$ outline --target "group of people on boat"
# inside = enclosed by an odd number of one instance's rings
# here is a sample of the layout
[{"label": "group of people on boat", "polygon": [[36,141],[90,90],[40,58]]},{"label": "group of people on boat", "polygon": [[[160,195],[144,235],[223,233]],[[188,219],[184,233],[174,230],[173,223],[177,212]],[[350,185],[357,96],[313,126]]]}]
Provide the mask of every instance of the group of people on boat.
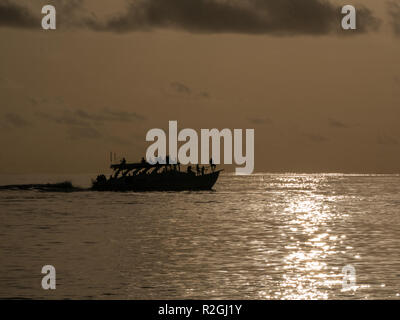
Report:
[{"label": "group of people on boat", "polygon": [[[92,181],[92,190],[106,191],[109,190],[113,191],[144,190],[163,190],[210,190],[215,183],[221,170],[216,170],[216,166],[211,158],[208,165],[194,164],[186,166],[181,172],[180,162],[171,163],[168,156],[164,159],[155,163],[147,162],[144,157],[138,163],[128,163],[124,157],[118,164],[111,164],[112,173],[109,178],[102,174],[97,176],[97,179]],[[211,175],[208,171],[211,170]]]},{"label": "group of people on boat", "polygon": [[[166,158],[165,165],[163,172],[168,172],[172,171],[176,172],[180,172],[180,164],[179,162],[171,164],[170,165],[169,157],[167,154]],[[203,175],[205,174],[207,169],[205,166],[201,166],[201,168],[199,164],[196,164],[196,172],[192,171],[192,166],[189,165],[187,168],[187,172],[188,174],[199,175]],[[212,172],[214,172],[216,168],[216,166],[214,163],[212,158],[211,157],[209,161],[210,167]],[[144,165],[148,164],[148,163],[143,156],[140,163]],[[122,159],[120,163],[122,166],[126,164],[126,160],[124,156]],[[157,173],[158,169],[152,172]]]}]

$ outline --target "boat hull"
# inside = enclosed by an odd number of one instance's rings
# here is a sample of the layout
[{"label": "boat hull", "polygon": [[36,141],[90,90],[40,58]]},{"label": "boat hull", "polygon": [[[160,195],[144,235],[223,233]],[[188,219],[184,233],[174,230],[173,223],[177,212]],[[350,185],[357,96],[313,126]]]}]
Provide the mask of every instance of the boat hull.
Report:
[{"label": "boat hull", "polygon": [[134,191],[138,192],[149,191],[174,191],[197,190],[211,190],[215,184],[222,170],[217,171],[202,175],[197,175],[180,172],[168,172],[161,174],[146,174],[134,176],[127,176],[100,182],[94,182],[91,190],[100,191]]}]

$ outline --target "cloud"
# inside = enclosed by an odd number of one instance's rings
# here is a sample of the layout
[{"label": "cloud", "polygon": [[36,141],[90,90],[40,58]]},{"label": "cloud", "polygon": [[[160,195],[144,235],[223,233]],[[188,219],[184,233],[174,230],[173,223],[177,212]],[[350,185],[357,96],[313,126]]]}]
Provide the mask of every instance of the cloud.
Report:
[{"label": "cloud", "polygon": [[210,93],[206,91],[199,91],[188,86],[188,85],[178,81],[174,81],[169,84],[169,86],[164,90],[162,90],[165,95],[175,97],[184,97],[194,99],[210,99],[211,97]]},{"label": "cloud", "polygon": [[[100,31],[109,31],[121,33],[142,30],[151,30],[157,28],[165,28],[183,30],[195,33],[234,33],[257,34],[290,35],[301,35],[305,34],[316,35],[340,32],[342,15],[339,7],[326,0],[304,0],[300,1],[288,0],[251,0],[233,1],[211,0],[138,0],[130,1],[127,10],[119,15],[111,18],[102,25],[92,20],[90,28]],[[370,10],[364,6],[357,6],[358,32],[365,32],[378,29],[380,25],[380,20],[376,18]]]},{"label": "cloud", "polygon": [[7,0],[3,0],[0,3],[0,27],[26,28],[34,28],[40,26],[40,21],[39,17],[34,15],[29,9],[14,2]]},{"label": "cloud", "polygon": [[392,1],[387,1],[388,12],[391,18],[391,25],[395,34],[395,35],[400,37],[400,1],[390,0]]},{"label": "cloud", "polygon": [[142,121],[147,119],[142,115],[135,112],[129,112],[112,109],[106,108],[104,109],[103,110],[104,114],[107,120],[112,121],[123,121],[121,122],[128,121],[135,121],[140,120]]},{"label": "cloud", "polygon": [[95,21],[96,17],[93,13],[89,12],[85,6],[85,0],[52,0],[52,5],[54,5],[57,11],[57,27],[78,28],[87,27],[91,25],[91,21]]},{"label": "cloud", "polygon": [[170,85],[173,90],[180,94],[184,94],[189,95],[191,94],[191,89],[187,86],[179,82],[172,82]]},{"label": "cloud", "polygon": [[[319,35],[337,33],[343,33],[340,26],[342,17],[340,7],[327,0],[240,0],[128,0],[126,10],[106,20],[102,21],[85,9],[84,0],[54,0],[53,3],[58,11],[57,24],[63,26],[85,27],[94,31],[124,33],[129,32],[158,29],[169,29],[182,30],[194,33],[229,33],[287,35]],[[9,0],[0,5],[0,26],[32,28],[40,29],[39,17],[35,16],[30,10]],[[346,31],[345,34],[363,33],[380,28],[380,21],[366,6],[358,5],[357,10],[357,31]]]},{"label": "cloud", "polygon": [[104,121],[105,119],[106,118],[100,115],[92,114],[91,114],[81,109],[77,109],[74,113],[74,115],[78,117],[83,119],[95,121]]},{"label": "cloud", "polygon": [[210,98],[210,94],[207,92],[204,91],[199,93],[199,97],[207,99]]},{"label": "cloud", "polygon": [[91,113],[81,109],[77,109],[72,111],[66,109],[63,114],[53,114],[42,112],[36,112],[36,115],[44,119],[46,119],[58,124],[86,126],[90,123],[109,122],[115,121],[120,122],[143,121],[147,119],[143,116],[134,112],[128,112],[107,108],[103,108],[105,109],[95,112]]},{"label": "cloud", "polygon": [[349,128],[349,126],[342,122],[338,120],[332,118],[330,119],[329,120],[329,125],[332,127],[340,129],[344,129]]},{"label": "cloud", "polygon": [[35,115],[44,119],[46,119],[55,123],[65,125],[77,125],[79,126],[84,125],[88,125],[87,121],[83,121],[70,112],[64,112],[64,114],[60,115],[55,115],[43,112],[36,112]]},{"label": "cloud", "polygon": [[21,116],[15,113],[8,113],[4,115],[2,120],[1,123],[1,128],[5,129],[6,128],[21,128],[26,127],[31,125],[31,123],[26,120]]},{"label": "cloud", "polygon": [[377,138],[377,143],[381,145],[390,146],[395,146],[399,144],[398,140],[395,138],[391,136],[384,133],[380,134],[379,134]]},{"label": "cloud", "polygon": [[106,108],[98,112],[94,113],[90,113],[81,109],[76,110],[75,113],[76,116],[83,119],[90,120],[98,122],[115,121],[123,122],[138,121],[138,120],[142,121],[147,119],[144,116],[134,112],[128,112],[122,111]]},{"label": "cloud", "polygon": [[87,139],[101,139],[108,143],[123,145],[131,144],[131,142],[123,138],[107,134],[106,128],[98,129],[99,125],[109,121],[128,122],[132,121],[145,120],[145,117],[134,112],[128,112],[105,108],[102,110],[92,113],[81,109],[71,110],[66,110],[61,114],[53,114],[42,112],[36,112],[35,115],[43,119],[45,119],[56,124],[66,126],[68,137],[74,140]]}]

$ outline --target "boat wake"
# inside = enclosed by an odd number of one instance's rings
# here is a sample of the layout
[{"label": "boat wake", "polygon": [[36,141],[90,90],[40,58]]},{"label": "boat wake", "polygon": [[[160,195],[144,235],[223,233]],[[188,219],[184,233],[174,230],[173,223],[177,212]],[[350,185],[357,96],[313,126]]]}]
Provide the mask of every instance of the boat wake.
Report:
[{"label": "boat wake", "polygon": [[72,185],[73,184],[69,181],[65,181],[65,182],[56,183],[38,184],[28,184],[8,185],[0,186],[0,190],[33,190],[49,192],[69,192],[88,191],[89,189],[77,187]]}]

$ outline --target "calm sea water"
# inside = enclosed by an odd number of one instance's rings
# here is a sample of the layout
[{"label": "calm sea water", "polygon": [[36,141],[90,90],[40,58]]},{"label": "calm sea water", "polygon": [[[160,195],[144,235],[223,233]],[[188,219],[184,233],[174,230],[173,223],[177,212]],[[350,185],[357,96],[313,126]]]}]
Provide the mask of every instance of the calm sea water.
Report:
[{"label": "calm sea water", "polygon": [[[64,193],[33,191],[0,191],[0,298],[136,299],[400,299],[400,175],[314,175],[292,174],[259,174],[251,176],[222,175],[217,183],[213,192],[145,193],[112,193],[82,192]],[[70,179],[77,185],[88,186],[90,176],[57,177],[41,176],[9,176],[1,175],[0,184],[54,182]],[[57,272],[57,289],[46,291],[41,289],[42,265],[54,265]],[[356,271],[356,282],[351,290],[342,290],[343,278],[342,267],[352,265]]]}]

